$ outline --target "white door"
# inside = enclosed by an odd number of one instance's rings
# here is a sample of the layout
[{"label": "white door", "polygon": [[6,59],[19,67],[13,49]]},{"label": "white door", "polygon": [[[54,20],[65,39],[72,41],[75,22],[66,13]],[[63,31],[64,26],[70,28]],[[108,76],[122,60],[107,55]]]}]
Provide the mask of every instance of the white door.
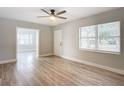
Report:
[{"label": "white door", "polygon": [[59,56],[63,55],[62,54],[62,30],[56,30],[58,31],[54,31],[54,55]]}]

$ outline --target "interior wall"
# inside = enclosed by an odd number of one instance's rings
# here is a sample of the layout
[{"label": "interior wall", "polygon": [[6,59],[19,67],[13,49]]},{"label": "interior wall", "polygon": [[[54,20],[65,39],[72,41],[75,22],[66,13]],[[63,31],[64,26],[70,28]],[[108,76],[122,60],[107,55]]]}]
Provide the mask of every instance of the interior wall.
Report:
[{"label": "interior wall", "polygon": [[0,18],[0,61],[10,60],[12,59],[16,59],[16,27],[28,28],[35,29],[39,29],[39,55],[41,55],[51,53],[53,52],[53,34],[51,30],[51,27],[44,25],[37,24],[28,22],[20,21],[9,19]]},{"label": "interior wall", "polygon": [[[75,59],[84,61],[88,61],[99,65],[107,66],[118,69],[124,70],[124,8],[120,8],[118,9],[109,11],[95,15],[91,16],[81,19],[77,20],[67,23],[53,27],[53,31],[58,30],[63,30],[63,47],[62,45],[63,50],[62,54],[67,57]],[[120,21],[121,25],[121,53],[120,55],[112,54],[102,53],[94,52],[79,50],[79,27],[84,26],[86,26],[98,24],[103,23],[112,22],[115,21]]]}]

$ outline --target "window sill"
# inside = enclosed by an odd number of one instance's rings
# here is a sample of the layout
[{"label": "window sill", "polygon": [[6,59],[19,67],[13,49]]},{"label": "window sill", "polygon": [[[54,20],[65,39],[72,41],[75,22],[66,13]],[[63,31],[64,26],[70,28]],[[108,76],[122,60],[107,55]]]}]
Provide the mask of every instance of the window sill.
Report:
[{"label": "window sill", "polygon": [[111,54],[120,55],[120,52],[115,52],[105,51],[99,50],[87,49],[79,48],[79,50],[92,52],[103,53]]}]

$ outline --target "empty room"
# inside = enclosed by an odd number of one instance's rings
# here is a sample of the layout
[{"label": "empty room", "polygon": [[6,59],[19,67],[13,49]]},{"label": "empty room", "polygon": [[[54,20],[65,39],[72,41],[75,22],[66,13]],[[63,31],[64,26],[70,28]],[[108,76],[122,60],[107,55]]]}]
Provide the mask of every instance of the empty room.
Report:
[{"label": "empty room", "polygon": [[0,85],[3,86],[123,86],[124,84],[124,23],[124,7],[0,7]]}]

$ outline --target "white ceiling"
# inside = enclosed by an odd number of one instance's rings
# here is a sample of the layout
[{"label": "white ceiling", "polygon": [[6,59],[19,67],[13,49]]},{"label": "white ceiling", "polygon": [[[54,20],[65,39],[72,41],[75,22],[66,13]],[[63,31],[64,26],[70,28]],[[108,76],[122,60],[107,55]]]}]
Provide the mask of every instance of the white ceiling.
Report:
[{"label": "white ceiling", "polygon": [[[0,17],[5,18],[7,18],[19,20],[31,22],[42,24],[49,25],[49,26],[53,26],[64,23],[70,21],[78,19],[89,16],[97,14],[103,12],[108,11],[116,8],[112,7],[44,7],[46,8],[42,7],[10,7],[12,8],[6,7],[1,7],[0,10]],[[60,16],[62,16],[69,18],[65,20],[61,19],[57,19],[54,21],[52,21],[48,18],[37,18],[37,16],[41,16],[48,15],[46,14],[39,9],[46,9],[48,11],[51,9],[55,9],[57,13],[58,12],[62,10],[66,10],[68,12]]]}]

